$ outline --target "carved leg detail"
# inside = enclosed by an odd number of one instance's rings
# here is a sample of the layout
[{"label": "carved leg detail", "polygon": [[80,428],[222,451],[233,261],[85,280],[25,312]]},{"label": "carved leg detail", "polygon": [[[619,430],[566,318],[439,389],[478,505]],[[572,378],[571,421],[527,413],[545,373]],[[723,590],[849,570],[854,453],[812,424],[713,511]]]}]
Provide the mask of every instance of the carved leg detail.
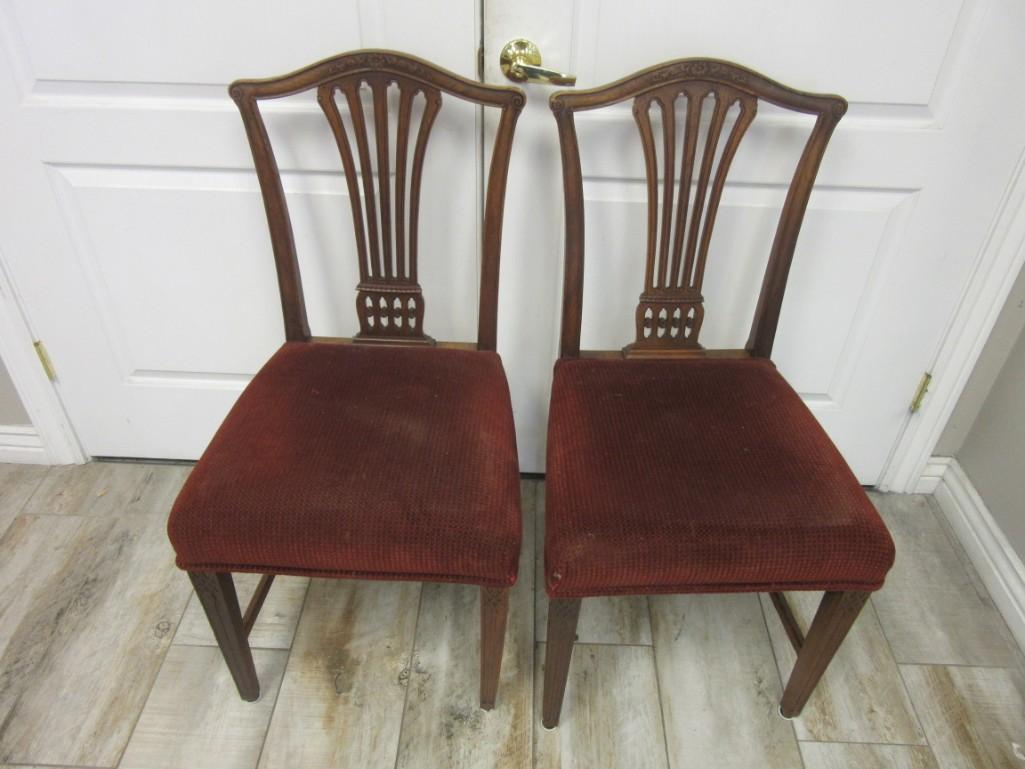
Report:
[{"label": "carved leg detail", "polygon": [[230,573],[205,573],[189,572],[189,576],[205,611],[216,640],[242,699],[253,702],[259,698],[260,688],[233,581]]},{"label": "carved leg detail", "polygon": [[545,728],[551,729],[558,725],[562,705],[564,696],[581,603],[581,599],[551,599],[549,603],[542,711],[542,722]]},{"label": "carved leg detail", "polygon": [[498,589],[482,587],[480,593],[480,707],[485,710],[491,710],[495,705],[503,655],[508,611],[509,589],[505,588]]},{"label": "carved leg detail", "polygon": [[780,710],[783,717],[790,718],[798,716],[868,598],[870,593],[860,591],[834,591],[825,593],[800,650],[793,670],[783,695]]}]

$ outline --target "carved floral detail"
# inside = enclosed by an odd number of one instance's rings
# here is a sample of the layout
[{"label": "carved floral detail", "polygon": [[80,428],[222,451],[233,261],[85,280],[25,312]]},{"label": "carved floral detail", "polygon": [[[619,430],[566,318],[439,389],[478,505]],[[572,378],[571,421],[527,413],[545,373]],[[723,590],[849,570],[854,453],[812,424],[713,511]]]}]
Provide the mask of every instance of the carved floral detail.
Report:
[{"label": "carved floral detail", "polygon": [[652,83],[660,83],[679,78],[709,78],[739,84],[746,84],[750,81],[748,74],[718,62],[706,61],[684,61],[658,70],[649,74],[647,79]]}]

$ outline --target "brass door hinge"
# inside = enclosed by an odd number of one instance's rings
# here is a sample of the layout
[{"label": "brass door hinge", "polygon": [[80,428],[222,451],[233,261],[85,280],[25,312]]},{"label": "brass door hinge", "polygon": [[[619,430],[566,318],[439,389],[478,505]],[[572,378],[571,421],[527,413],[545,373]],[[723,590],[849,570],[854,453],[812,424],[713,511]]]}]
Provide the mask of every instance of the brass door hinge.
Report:
[{"label": "brass door hinge", "polygon": [[33,345],[42,366],[47,376],[50,381],[55,381],[57,377],[53,364],[42,341],[36,340]]},{"label": "brass door hinge", "polygon": [[477,56],[477,68],[478,79],[482,84],[485,80],[484,73],[484,47],[482,45],[478,47]]},{"label": "brass door hinge", "polygon": [[909,407],[910,413],[916,413],[920,408],[925,396],[928,391],[932,378],[931,372],[925,372],[922,377]]}]

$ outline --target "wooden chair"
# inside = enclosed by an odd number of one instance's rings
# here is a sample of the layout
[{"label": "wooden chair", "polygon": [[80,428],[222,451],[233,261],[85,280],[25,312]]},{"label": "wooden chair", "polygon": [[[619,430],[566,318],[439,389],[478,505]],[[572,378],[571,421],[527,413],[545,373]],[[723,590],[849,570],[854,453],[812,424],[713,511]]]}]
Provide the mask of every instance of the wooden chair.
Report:
[{"label": "wooden chair", "polygon": [[[550,598],[542,718],[547,728],[558,724],[581,598],[627,594],[768,592],[799,655],[780,705],[784,717],[798,715],[870,593],[880,587],[895,555],[891,538],[864,491],[814,417],[769,360],[794,249],[816,173],[832,131],[847,108],[842,97],[797,92],[740,66],[717,60],[685,59],[659,65],[598,89],[552,94],[550,104],[558,125],[562,154],[566,212],[565,267],[560,357],[555,368],[548,437],[545,549],[546,588]],[[584,254],[584,213],[580,157],[573,114],[629,100],[640,132],[648,187],[648,236],[643,289],[636,311],[635,340],[620,352],[589,353],[580,349]],[[761,100],[816,117],[783,205],[746,348],[737,350],[705,350],[698,342],[703,314],[702,282],[717,211],[730,164]],[[791,613],[782,590],[827,591],[805,638]],[[707,97],[710,120],[703,149],[697,148],[702,107]],[[685,106],[682,151],[676,147],[676,104]],[[660,169],[651,113],[662,113]],[[731,107],[737,117],[722,140]]]},{"label": "wooden chair", "polygon": [[[509,587],[515,583],[521,542],[518,465],[508,384],[495,348],[501,231],[507,173],[514,128],[525,98],[519,88],[484,86],[402,53],[367,50],[340,55],[276,79],[235,81],[229,92],[242,112],[268,217],[287,340],[246,387],[191,474],[171,512],[168,529],[179,567],[188,571],[242,699],[257,700],[260,691],[247,636],[276,573],[318,577],[470,583],[480,586],[481,663],[480,704],[485,710],[494,706],[503,651]],[[486,191],[477,344],[437,344],[424,333],[424,303],[418,279],[417,221],[425,151],[444,95],[501,110]],[[314,89],[337,143],[351,204],[360,275],[356,298],[359,332],[351,341],[310,336],[287,203],[258,102]],[[264,573],[245,615],[241,613],[230,572]],[[390,182],[389,88],[398,104],[393,194]],[[359,90],[370,89],[373,107],[364,111]],[[371,157],[369,132],[373,132],[377,167]],[[419,130],[410,136],[419,113]]]}]

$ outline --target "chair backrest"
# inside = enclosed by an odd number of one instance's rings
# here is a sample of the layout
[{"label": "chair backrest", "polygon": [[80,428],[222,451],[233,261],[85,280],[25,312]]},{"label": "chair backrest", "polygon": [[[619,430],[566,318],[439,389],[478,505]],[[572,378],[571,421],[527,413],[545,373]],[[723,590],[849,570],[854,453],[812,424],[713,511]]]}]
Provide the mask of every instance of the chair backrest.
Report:
[{"label": "chair backrest", "polygon": [[[770,355],[796,241],[819,164],[834,127],[846,111],[846,101],[839,96],[807,93],[788,88],[739,65],[712,59],[682,59],[652,67],[608,85],[589,90],[555,92],[549,102],[559,128],[565,197],[565,268],[560,357],[580,356],[584,254],[584,208],[581,165],[573,113],[598,108],[633,99],[633,113],[641,135],[648,191],[648,232],[644,287],[635,315],[635,340],[622,351],[626,356],[669,357],[708,354],[697,341],[704,313],[702,287],[712,231],[729,168],[746,131],[755,116],[759,99],[790,110],[817,116],[799,160],[781,212],[746,348],[728,353],[766,357]],[[699,156],[697,147],[704,103],[712,98],[711,116]],[[661,114],[661,170],[659,165],[651,114],[656,107]],[[677,160],[676,104],[684,101],[682,149]],[[719,148],[728,113],[736,105],[731,129]]]},{"label": "chair backrest", "polygon": [[[430,131],[442,104],[442,93],[479,105],[502,109],[494,142],[485,201],[482,244],[477,349],[495,350],[502,220],[507,174],[514,127],[525,98],[519,88],[482,85],[409,55],[383,50],[363,50],[335,56],[279,78],[234,81],[228,91],[240,109],[251,147],[270,228],[287,339],[294,342],[311,340],[291,223],[275,157],[257,102],[314,90],[337,144],[350,198],[359,265],[356,307],[360,329],[353,341],[384,344],[434,344],[423,330],[424,302],[418,278],[418,220],[422,171]],[[394,201],[391,187],[388,91],[393,84],[398,90],[398,110],[395,142]],[[412,138],[414,102],[422,99],[419,128]],[[370,89],[373,108],[364,111],[360,91]],[[348,126],[343,119],[335,99],[344,97],[348,112]],[[369,145],[372,131],[376,153],[376,173]],[[412,162],[407,160],[412,142]]]}]

